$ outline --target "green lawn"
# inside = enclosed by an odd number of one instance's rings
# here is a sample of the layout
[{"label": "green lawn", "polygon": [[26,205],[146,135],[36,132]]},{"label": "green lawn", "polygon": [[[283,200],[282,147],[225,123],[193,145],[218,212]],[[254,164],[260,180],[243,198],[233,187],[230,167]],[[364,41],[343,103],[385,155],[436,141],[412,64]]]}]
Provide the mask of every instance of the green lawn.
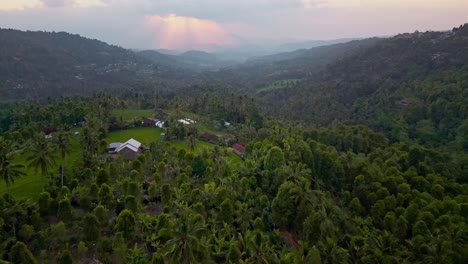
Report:
[{"label": "green lawn", "polygon": [[112,111],[112,115],[113,115],[119,119],[121,118],[125,121],[130,121],[135,119],[140,120],[145,117],[154,117],[155,114],[153,110],[149,109],[126,109],[120,110],[122,109],[117,109]]},{"label": "green lawn", "polygon": [[241,163],[242,161],[241,157],[236,154],[232,153],[229,156],[229,158],[232,164],[234,164]]},{"label": "green lawn", "polygon": [[265,92],[278,89],[286,88],[286,87],[295,85],[301,80],[299,79],[286,79],[288,80],[284,80],[276,81],[265,87],[261,88],[256,91],[257,94],[263,92]]},{"label": "green lawn", "polygon": [[[141,142],[144,144],[148,145],[152,142],[161,140],[160,133],[164,131],[160,128],[148,127],[143,128],[133,128],[125,130],[114,131],[109,133],[106,139],[107,143],[118,142],[124,142],[131,138]],[[178,150],[183,149],[189,152],[189,145],[187,140],[180,141],[170,142],[170,146]],[[212,144],[199,140],[197,140],[195,153],[203,149],[213,149],[216,145]],[[232,163],[237,163],[242,162],[241,158],[235,154],[231,154],[229,157]]]},{"label": "green lawn", "polygon": [[[42,190],[43,185],[47,180],[43,177],[42,177],[31,168],[26,167],[25,171],[27,175],[16,179],[14,183],[10,185],[10,194],[16,199],[26,199],[37,200],[39,194]],[[72,165],[76,159],[78,159],[80,153],[79,136],[71,136],[71,150],[70,154],[66,158],[65,168]],[[2,182],[0,184],[0,196],[7,192],[6,186],[2,178]],[[16,162],[22,164],[27,165],[26,158],[24,154],[18,158]],[[60,164],[60,157],[57,160],[57,167],[52,171],[57,174],[59,174],[58,172]]]},{"label": "green lawn", "polygon": [[[198,139],[196,146],[195,153],[198,153],[200,150],[205,149],[211,149],[215,147],[217,145],[212,144],[199,140]],[[178,142],[173,142],[171,143],[171,147],[173,147],[177,149],[177,150],[184,149],[189,152],[189,146],[188,141],[176,141]],[[229,160],[230,160],[232,164],[234,164],[242,162],[242,159],[237,155],[233,153],[232,152],[229,156]]]},{"label": "green lawn", "polygon": [[119,142],[123,143],[131,138],[133,138],[138,141],[144,144],[149,144],[149,143],[161,140],[161,136],[160,135],[163,131],[163,129],[155,127],[144,127],[140,128],[133,128],[124,130],[120,130],[111,132],[107,134],[106,140],[108,143]]},{"label": "green lawn", "polygon": [[[16,200],[23,199],[30,199],[35,200],[38,198],[38,194],[41,192],[43,184],[45,181],[45,179],[36,174],[32,168],[26,168],[25,171],[28,175],[18,178],[16,178],[14,183],[10,184],[9,192]],[[1,178],[2,182],[0,184],[0,196],[7,192],[6,183]],[[20,157],[22,158],[18,158],[16,162],[22,164],[26,165],[25,157]]]},{"label": "green lawn", "polygon": [[[187,140],[183,141],[181,141],[171,142],[171,147],[173,147],[179,150],[180,149],[184,149],[187,151],[189,151],[189,144]],[[214,148],[215,145],[199,140],[197,140],[195,148],[196,148],[195,151],[196,152],[203,149],[209,149]]]}]

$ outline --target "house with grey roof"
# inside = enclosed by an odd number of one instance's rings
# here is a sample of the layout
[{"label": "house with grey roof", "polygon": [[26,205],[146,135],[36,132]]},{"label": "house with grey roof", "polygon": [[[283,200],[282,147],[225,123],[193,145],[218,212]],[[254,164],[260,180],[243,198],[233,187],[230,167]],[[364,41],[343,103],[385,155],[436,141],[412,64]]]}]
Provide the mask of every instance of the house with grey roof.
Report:
[{"label": "house with grey roof", "polygon": [[[127,141],[123,143],[111,143],[109,146],[109,153],[113,153],[121,155],[125,160],[135,160],[138,155],[138,154],[142,153],[141,143],[136,140],[132,138]],[[113,147],[115,149],[111,152],[110,151]]]}]

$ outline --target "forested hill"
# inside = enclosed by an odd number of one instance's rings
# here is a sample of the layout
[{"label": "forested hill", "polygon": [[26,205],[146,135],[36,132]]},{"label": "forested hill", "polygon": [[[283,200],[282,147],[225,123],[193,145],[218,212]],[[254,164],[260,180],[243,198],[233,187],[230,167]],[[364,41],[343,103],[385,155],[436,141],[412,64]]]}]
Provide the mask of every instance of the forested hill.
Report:
[{"label": "forested hill", "polygon": [[130,90],[134,88],[142,90],[155,80],[171,84],[180,79],[181,75],[187,76],[185,72],[177,71],[168,66],[155,66],[153,62],[136,55],[134,52],[96,40],[88,39],[80,36],[62,32],[41,32],[23,31],[8,29],[0,29],[0,99],[26,99],[30,98],[37,99],[74,94],[86,95],[98,91],[111,91]]},{"label": "forested hill", "polygon": [[330,64],[345,57],[350,56],[356,52],[373,46],[377,43],[384,41],[384,39],[376,38],[358,40],[325,46],[316,47],[308,49],[301,49],[294,51],[259,57],[253,57],[245,63],[224,68],[218,72],[207,74],[207,80],[215,80],[224,81],[236,86],[240,89],[247,92],[252,92],[265,86],[272,82],[287,79],[298,79],[309,78],[318,74]]},{"label": "forested hill", "polygon": [[[443,145],[456,138],[462,139],[467,115],[468,81],[468,24],[447,32],[432,32],[404,34],[380,41],[371,47],[357,51],[352,55],[332,63],[318,75],[302,80],[295,85],[260,93],[260,104],[266,113],[290,119],[303,120],[316,124],[327,125],[335,121],[350,123],[366,124],[388,133],[392,139],[417,138],[422,142],[437,141]],[[461,141],[457,141],[458,147],[463,145]]]},{"label": "forested hill", "polygon": [[178,55],[174,55],[166,54],[153,50],[145,50],[141,51],[138,51],[137,54],[138,55],[153,62],[155,65],[165,67],[171,67],[175,69],[179,69],[191,72],[195,72],[212,71],[217,70],[223,67],[235,64],[235,62],[222,60],[215,55],[210,53],[199,51],[188,51]]},{"label": "forested hill", "polygon": [[378,42],[374,45],[365,49],[359,50],[353,55],[331,65],[325,72],[327,79],[335,79],[342,78],[348,80],[387,78],[394,80],[405,80],[417,78],[435,73],[440,70],[457,69],[468,63],[468,24],[450,31],[440,32],[420,32],[401,34],[383,41]]}]

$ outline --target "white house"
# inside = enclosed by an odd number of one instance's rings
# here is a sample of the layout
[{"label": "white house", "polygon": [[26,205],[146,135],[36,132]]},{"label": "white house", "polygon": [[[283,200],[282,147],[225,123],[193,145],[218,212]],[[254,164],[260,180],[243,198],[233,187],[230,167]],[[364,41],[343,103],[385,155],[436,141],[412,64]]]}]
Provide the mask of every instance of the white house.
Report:
[{"label": "white house", "polygon": [[190,124],[194,124],[197,122],[193,120],[188,118],[182,118],[184,119],[179,119],[178,122],[179,122],[186,125]]},{"label": "white house", "polygon": [[115,153],[122,155],[124,159],[129,160],[135,159],[140,152],[141,154],[141,143],[136,140],[132,138],[127,141],[123,143],[115,149]]}]

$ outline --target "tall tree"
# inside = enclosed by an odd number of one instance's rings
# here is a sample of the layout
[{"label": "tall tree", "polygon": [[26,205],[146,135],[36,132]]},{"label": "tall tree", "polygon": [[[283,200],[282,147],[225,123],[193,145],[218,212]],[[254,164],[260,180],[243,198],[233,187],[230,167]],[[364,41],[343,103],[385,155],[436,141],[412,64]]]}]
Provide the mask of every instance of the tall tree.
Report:
[{"label": "tall tree", "polygon": [[66,163],[66,159],[67,155],[71,152],[70,137],[70,133],[65,131],[61,131],[61,132],[55,134],[54,140],[58,149],[61,159],[61,186],[65,185],[64,184],[64,171]]},{"label": "tall tree", "polygon": [[16,264],[34,264],[38,263],[36,259],[34,257],[31,252],[28,248],[27,245],[22,242],[18,241],[11,249],[9,254],[11,263]]},{"label": "tall tree", "polygon": [[170,263],[184,263],[203,262],[207,256],[207,247],[203,244],[201,239],[207,230],[204,225],[203,217],[199,215],[193,215],[193,212],[186,212],[180,217],[179,222],[174,228],[172,238],[166,242],[165,249],[170,258]]},{"label": "tall tree", "polygon": [[2,178],[5,182],[8,193],[9,191],[9,187],[11,183],[14,183],[14,179],[17,177],[26,175],[24,174],[26,173],[22,170],[25,166],[22,164],[14,163],[14,159],[17,152],[12,150],[11,142],[0,137],[0,174]]},{"label": "tall tree", "polygon": [[56,153],[53,146],[49,140],[45,138],[43,134],[37,134],[33,139],[29,141],[29,145],[27,147],[27,151],[30,153],[27,157],[27,161],[29,162],[28,166],[34,168],[36,172],[39,170],[42,177],[47,177],[50,173],[51,168],[55,166],[57,157],[56,158]]}]

